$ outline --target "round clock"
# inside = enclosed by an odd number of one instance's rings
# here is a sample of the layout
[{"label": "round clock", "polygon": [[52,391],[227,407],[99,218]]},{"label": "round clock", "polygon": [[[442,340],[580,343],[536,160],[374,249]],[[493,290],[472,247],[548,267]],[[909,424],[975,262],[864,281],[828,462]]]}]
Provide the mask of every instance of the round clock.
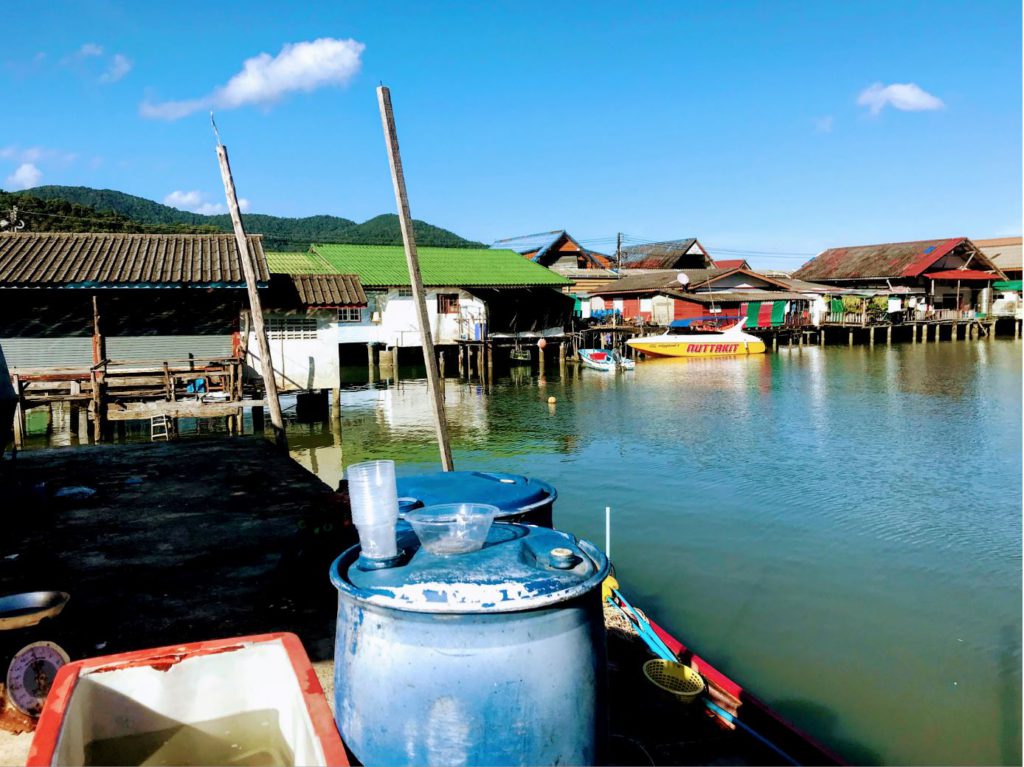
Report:
[{"label": "round clock", "polygon": [[9,699],[16,708],[27,715],[36,717],[40,714],[47,695],[58,671],[70,658],[58,644],[48,641],[37,641],[24,647],[15,654],[8,667],[6,678],[6,692]]}]

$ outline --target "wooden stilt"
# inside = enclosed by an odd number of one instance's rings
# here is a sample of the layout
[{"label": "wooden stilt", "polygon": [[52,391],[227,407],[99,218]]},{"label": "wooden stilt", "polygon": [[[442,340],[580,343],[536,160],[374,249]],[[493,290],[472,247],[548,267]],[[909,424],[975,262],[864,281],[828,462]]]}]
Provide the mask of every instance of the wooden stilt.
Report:
[{"label": "wooden stilt", "polygon": [[875,327],[868,327],[869,341],[869,348],[873,348],[875,344]]},{"label": "wooden stilt", "polygon": [[819,345],[823,347],[826,345],[826,330],[823,324],[819,329]]},{"label": "wooden stilt", "polygon": [[452,471],[454,467],[447,422],[425,298],[425,292],[419,265],[416,243],[400,154],[396,128],[389,89],[382,85],[377,88],[378,100],[388,155],[410,281],[416,308],[424,355],[433,418],[443,472]]},{"label": "wooden stilt", "polygon": [[940,335],[941,325],[939,324],[935,324],[934,329],[934,337],[933,342],[938,343],[940,339]]},{"label": "wooden stilt", "polygon": [[14,448],[23,448],[26,432],[25,412],[23,402],[20,380],[17,375],[12,375],[11,380],[16,400],[14,419]]},{"label": "wooden stilt", "polygon": [[892,332],[893,328],[890,324],[886,329],[886,345],[891,347],[892,343]]},{"label": "wooden stilt", "polygon": [[853,346],[853,330],[851,329],[852,330],[848,330],[848,346],[851,347]]},{"label": "wooden stilt", "polygon": [[246,282],[250,310],[260,355],[261,370],[267,402],[270,412],[275,442],[280,449],[287,451],[287,438],[277,388],[268,338],[266,333],[261,303],[257,288],[258,278],[254,259],[248,248],[247,238],[242,221],[226,147],[220,143],[218,136],[217,153],[230,216],[233,226],[238,252]]}]

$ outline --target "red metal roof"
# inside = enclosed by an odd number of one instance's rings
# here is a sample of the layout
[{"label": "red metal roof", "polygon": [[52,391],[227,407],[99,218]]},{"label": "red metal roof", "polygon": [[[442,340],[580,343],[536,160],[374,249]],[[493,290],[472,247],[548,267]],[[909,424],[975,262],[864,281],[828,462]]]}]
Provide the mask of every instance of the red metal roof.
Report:
[{"label": "red metal roof", "polygon": [[967,244],[975,253],[980,253],[966,237],[957,238],[836,248],[826,250],[791,275],[798,279],[813,281],[823,281],[865,278],[894,278],[919,276],[931,265],[960,245]]},{"label": "red metal roof", "polygon": [[717,268],[724,269],[750,269],[749,265],[745,259],[715,259],[714,263]]},{"label": "red metal roof", "polygon": [[953,269],[936,272],[928,273],[923,276],[928,279],[941,280],[982,281],[993,281],[1001,279],[999,275],[978,270],[964,269]]}]

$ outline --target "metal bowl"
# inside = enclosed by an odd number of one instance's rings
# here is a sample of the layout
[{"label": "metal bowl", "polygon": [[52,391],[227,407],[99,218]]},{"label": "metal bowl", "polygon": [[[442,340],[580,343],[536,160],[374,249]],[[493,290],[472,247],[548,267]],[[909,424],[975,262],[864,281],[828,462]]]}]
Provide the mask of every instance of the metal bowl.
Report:
[{"label": "metal bowl", "polygon": [[53,617],[60,613],[67,603],[70,597],[67,592],[47,591],[38,591],[11,595],[0,597],[0,631],[24,628],[35,625],[47,618]]}]

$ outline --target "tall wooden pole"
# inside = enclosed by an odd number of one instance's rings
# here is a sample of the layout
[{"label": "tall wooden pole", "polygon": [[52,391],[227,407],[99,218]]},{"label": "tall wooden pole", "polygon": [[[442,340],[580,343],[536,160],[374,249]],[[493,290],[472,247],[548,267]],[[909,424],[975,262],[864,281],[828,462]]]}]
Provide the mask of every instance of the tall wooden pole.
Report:
[{"label": "tall wooden pole", "polygon": [[251,317],[260,352],[261,371],[276,444],[283,450],[287,450],[287,439],[278,394],[268,339],[266,333],[260,299],[257,290],[258,279],[253,258],[249,251],[229,163],[227,148],[218,141],[217,153],[228,206],[247,288]]},{"label": "tall wooden pole", "polygon": [[415,306],[417,311],[431,402],[443,470],[447,472],[454,469],[440,381],[431,333],[411,217],[389,89],[382,85],[377,88],[377,93],[401,228]]}]

